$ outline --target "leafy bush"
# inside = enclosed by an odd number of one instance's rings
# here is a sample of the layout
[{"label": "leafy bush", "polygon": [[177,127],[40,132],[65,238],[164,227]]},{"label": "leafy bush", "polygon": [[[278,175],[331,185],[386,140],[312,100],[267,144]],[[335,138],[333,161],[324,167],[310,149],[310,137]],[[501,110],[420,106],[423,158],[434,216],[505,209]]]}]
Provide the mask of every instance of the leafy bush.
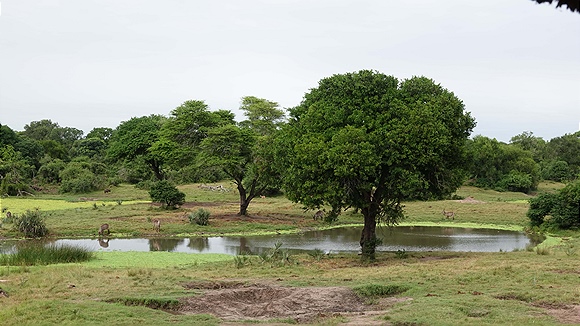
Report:
[{"label": "leafy bush", "polygon": [[[527,213],[529,219],[532,226],[539,226],[545,224],[553,225],[562,229],[580,228],[580,180],[568,185],[555,194],[543,194],[530,200],[530,207]],[[546,216],[551,216],[551,219],[546,220]]]},{"label": "leafy bush", "polygon": [[62,193],[85,193],[97,190],[102,188],[101,184],[102,184],[101,180],[91,169],[91,164],[87,162],[74,161],[69,163],[65,169],[61,171],[59,175],[62,181],[59,190]]},{"label": "leafy bush", "polygon": [[560,182],[571,179],[572,177],[572,171],[569,166],[567,162],[563,161],[550,161],[542,165],[541,175],[544,180],[550,180]]},{"label": "leafy bush", "polygon": [[276,242],[274,248],[260,254],[259,257],[263,263],[269,263],[273,266],[282,266],[288,264],[292,262],[290,252],[286,249],[281,249],[282,243],[280,242]]},{"label": "leafy bush", "polygon": [[42,212],[38,210],[28,210],[14,221],[14,226],[19,232],[23,233],[25,237],[34,238],[42,237],[48,234],[48,230],[46,226]]},{"label": "leafy bush", "polygon": [[530,198],[529,202],[530,205],[526,216],[530,219],[531,226],[538,226],[542,225],[546,216],[551,214],[552,209],[554,208],[558,200],[558,194],[543,193],[534,198]]},{"label": "leafy bush", "polygon": [[499,190],[528,193],[535,188],[532,178],[528,173],[512,170],[509,174],[505,175],[497,184]]},{"label": "leafy bush", "polygon": [[179,190],[167,180],[162,180],[154,183],[149,191],[152,201],[157,202],[161,202],[162,206],[168,209],[172,208],[176,208],[176,206],[181,205],[185,202],[185,194]]},{"label": "leafy bush", "polygon": [[191,224],[196,224],[202,226],[207,226],[209,223],[210,211],[207,210],[202,208],[199,208],[198,210],[189,214],[188,217]]}]

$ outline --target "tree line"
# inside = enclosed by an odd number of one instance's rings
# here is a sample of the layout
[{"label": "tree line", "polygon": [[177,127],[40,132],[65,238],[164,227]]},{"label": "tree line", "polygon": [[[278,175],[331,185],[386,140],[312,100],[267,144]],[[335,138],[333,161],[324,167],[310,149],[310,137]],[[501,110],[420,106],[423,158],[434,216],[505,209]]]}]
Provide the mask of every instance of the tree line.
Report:
[{"label": "tree line", "polygon": [[85,135],[81,130],[60,125],[50,120],[31,121],[21,132],[0,124],[0,194],[4,196],[28,195],[47,189],[57,189],[62,193],[84,193],[127,183],[149,190],[163,181],[162,186],[204,182],[208,183],[228,179],[236,185],[240,199],[239,215],[246,215],[252,199],[257,196],[281,193],[310,209],[328,208],[324,218],[331,222],[346,208],[360,209],[365,219],[365,229],[361,237],[361,246],[368,249],[366,256],[373,257],[375,244],[374,227],[377,221],[396,223],[402,216],[401,201],[411,199],[432,199],[449,198],[460,185],[465,184],[505,191],[534,192],[540,180],[575,181],[580,175],[580,132],[564,135],[547,141],[527,131],[513,137],[508,144],[480,135],[470,137],[476,121],[465,109],[463,102],[450,91],[424,76],[403,80],[374,71],[363,70],[322,79],[317,87],[306,93],[299,106],[283,110],[276,102],[252,96],[242,98],[240,108],[246,120],[236,122],[234,113],[227,110],[212,110],[201,100],[186,101],[166,115],[156,114],[133,118],[122,122],[115,128],[96,127]]}]

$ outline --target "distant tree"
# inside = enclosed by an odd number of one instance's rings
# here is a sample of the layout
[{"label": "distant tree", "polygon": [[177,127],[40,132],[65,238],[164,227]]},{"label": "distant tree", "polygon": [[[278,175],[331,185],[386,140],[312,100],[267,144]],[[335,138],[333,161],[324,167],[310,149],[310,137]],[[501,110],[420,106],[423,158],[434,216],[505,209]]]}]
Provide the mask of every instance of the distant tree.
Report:
[{"label": "distant tree", "polygon": [[70,151],[72,157],[86,156],[90,158],[96,159],[100,161],[103,157],[107,148],[106,142],[102,139],[95,137],[90,138],[86,138],[75,141]]},{"label": "distant tree", "polygon": [[29,185],[34,169],[25,159],[20,152],[16,151],[12,145],[6,145],[0,148],[0,195],[19,195],[25,192],[29,192],[30,190]]},{"label": "distant tree", "polygon": [[286,170],[283,177],[285,194],[293,201],[302,203],[308,208],[317,208],[327,204],[332,207],[331,215],[338,215],[342,209],[350,207],[361,210],[364,218],[364,225],[360,241],[363,257],[374,260],[376,245],[380,242],[376,237],[376,224],[380,221],[395,225],[403,216],[402,200],[406,198],[441,198],[449,195],[463,183],[463,168],[466,163],[465,143],[475,124],[473,118],[464,109],[463,102],[450,92],[426,77],[416,77],[400,82],[394,77],[371,71],[360,71],[322,79],[318,86],[305,95],[301,105],[290,110],[290,121],[272,146],[282,146]]},{"label": "distant tree", "polygon": [[0,124],[0,147],[1,147],[8,145],[12,145],[14,148],[19,141],[20,141],[19,137],[15,131],[14,131],[9,127],[5,125]]},{"label": "distant tree", "polygon": [[101,163],[91,161],[86,157],[84,158],[78,158],[77,160],[69,162],[63,170],[59,173],[59,177],[61,180],[59,191],[62,193],[85,193],[104,188],[105,177],[104,175],[105,171]]},{"label": "distant tree", "polygon": [[546,152],[545,157],[558,161],[563,161],[567,163],[572,174],[576,176],[580,175],[580,131],[573,134],[566,134],[562,136],[551,139],[546,145]]},{"label": "distant tree", "polygon": [[95,138],[103,140],[107,145],[108,143],[114,130],[110,128],[104,127],[96,127],[98,128],[94,128],[86,135],[85,139]]},{"label": "distant tree", "polygon": [[222,110],[216,111],[209,111],[209,107],[202,101],[189,100],[171,111],[170,116],[164,124],[159,133],[159,138],[153,145],[150,150],[151,153],[159,157],[172,157],[168,164],[173,170],[178,172],[184,180],[182,181],[197,182],[199,177],[207,176],[213,172],[209,171],[191,171],[202,140],[206,138],[209,129],[229,124],[234,124],[234,116],[232,112]]},{"label": "distant tree", "polygon": [[475,186],[495,189],[501,191],[508,191],[529,192],[536,189],[539,182],[540,173],[538,164],[534,160],[531,152],[524,149],[519,145],[509,145],[490,138],[479,135],[468,141],[469,154],[472,162],[470,166],[470,178]]},{"label": "distant tree", "polygon": [[541,137],[537,137],[533,136],[533,132],[525,131],[524,132],[511,138],[510,144],[518,146],[525,150],[530,151],[535,161],[539,162],[544,159],[543,156],[545,152],[546,143]]},{"label": "distant tree", "polygon": [[205,166],[209,166],[221,168],[225,174],[233,180],[237,187],[240,199],[240,207],[238,215],[247,215],[247,209],[252,199],[261,194],[269,185],[263,182],[262,176],[256,162],[257,158],[255,156],[254,149],[256,145],[258,136],[255,132],[247,128],[243,128],[233,125],[228,125],[216,128],[210,130],[207,138],[203,140],[200,146],[201,150],[199,160]]},{"label": "distant tree", "polygon": [[542,179],[546,180],[550,180],[560,182],[564,182],[573,179],[574,177],[573,173],[566,161],[552,160],[548,160],[541,163],[541,175]]},{"label": "distant tree", "polygon": [[247,96],[242,98],[242,103],[240,108],[248,119],[239,123],[243,127],[247,127],[252,129],[260,135],[271,135],[277,129],[278,129],[283,122],[285,116],[284,111],[278,108],[278,103],[252,96]]},{"label": "distant tree", "polygon": [[127,160],[131,161],[140,158],[148,165],[157,180],[164,180],[164,175],[162,166],[167,157],[162,156],[152,152],[151,147],[159,138],[159,132],[167,118],[160,115],[149,115],[151,116],[135,117],[121,123],[113,132],[107,152],[107,156],[113,160]]}]

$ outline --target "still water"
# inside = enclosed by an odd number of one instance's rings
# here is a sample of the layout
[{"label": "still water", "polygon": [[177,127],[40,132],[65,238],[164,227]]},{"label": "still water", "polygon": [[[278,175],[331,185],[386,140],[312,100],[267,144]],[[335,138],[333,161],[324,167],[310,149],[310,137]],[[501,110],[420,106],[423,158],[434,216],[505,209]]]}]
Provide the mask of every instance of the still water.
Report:
[{"label": "still water", "polygon": [[[235,255],[241,252],[252,254],[258,254],[274,247],[277,242],[282,242],[282,247],[296,253],[318,249],[328,252],[360,252],[360,247],[359,243],[362,227],[346,227],[320,231],[311,231],[298,234],[242,237],[236,236],[179,238],[155,238],[147,239],[143,238],[102,240],[94,239],[60,239],[51,242],[57,244],[67,244],[84,247],[96,251],[158,251],[200,253],[222,253]],[[441,251],[484,252],[511,251],[537,245],[541,240],[534,239],[521,232],[486,229],[477,229],[438,227],[396,227],[377,229],[377,236],[382,238],[383,243],[376,250],[381,251]],[[0,252],[8,253],[15,250],[15,242],[0,243]]]}]

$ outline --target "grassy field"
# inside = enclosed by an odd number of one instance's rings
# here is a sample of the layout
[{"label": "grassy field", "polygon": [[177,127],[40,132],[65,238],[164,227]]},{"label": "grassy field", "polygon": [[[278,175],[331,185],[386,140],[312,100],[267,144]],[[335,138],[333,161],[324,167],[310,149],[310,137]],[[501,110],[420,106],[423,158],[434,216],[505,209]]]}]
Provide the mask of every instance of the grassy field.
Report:
[{"label": "grassy field", "polygon": [[[260,300],[266,298],[262,311],[269,311],[283,296],[265,298],[265,292],[241,292],[257,286],[268,291],[312,288],[311,296],[323,288],[395,287],[403,290],[391,295],[363,298],[362,308],[369,312],[348,314],[337,311],[323,311],[308,319],[295,318],[288,315],[276,317],[255,317],[251,324],[294,324],[339,325],[344,323],[373,325],[557,325],[563,323],[580,324],[580,270],[576,248],[580,246],[577,232],[569,231],[554,235],[549,243],[528,251],[485,253],[429,252],[398,252],[378,253],[376,262],[365,263],[355,254],[335,254],[318,256],[298,255],[282,261],[264,261],[257,257],[156,252],[98,252],[90,262],[41,266],[0,266],[0,319],[3,325],[155,325],[178,324],[205,325],[244,325],[237,318],[218,318],[202,311],[197,313],[183,308],[184,298],[200,300],[217,290],[221,299],[215,306],[227,311],[243,303],[246,310],[260,305]],[[163,221],[161,233],[165,235],[185,235],[235,233],[251,234],[280,231],[292,232],[303,228],[324,227],[323,222],[312,220],[312,214],[280,197],[258,198],[249,206],[250,218],[237,218],[237,195],[230,184],[223,183],[231,192],[211,192],[194,185],[180,187],[186,194],[187,205],[175,211],[162,210],[147,201],[147,193],[126,185],[114,188],[111,194],[96,193],[67,198],[50,195],[24,199],[14,198],[2,199],[2,207],[17,213],[38,207],[47,214],[47,225],[52,236],[83,237],[94,235],[99,223],[109,223],[115,237],[154,235],[149,219],[158,218]],[[526,216],[528,194],[502,193],[463,186],[457,193],[464,201],[455,200],[406,203],[407,224],[442,225],[523,229],[527,224]],[[186,215],[201,207],[211,211],[210,225],[205,227],[190,224]],[[361,223],[361,216],[347,210],[339,223]],[[0,237],[12,238],[19,236],[5,223],[0,230]],[[286,302],[286,310],[301,311],[316,303],[305,298],[303,307],[295,307]],[[542,184],[539,191],[554,191],[560,184]],[[455,220],[446,219],[441,211],[456,211]],[[320,298],[320,303],[333,298]]]}]

